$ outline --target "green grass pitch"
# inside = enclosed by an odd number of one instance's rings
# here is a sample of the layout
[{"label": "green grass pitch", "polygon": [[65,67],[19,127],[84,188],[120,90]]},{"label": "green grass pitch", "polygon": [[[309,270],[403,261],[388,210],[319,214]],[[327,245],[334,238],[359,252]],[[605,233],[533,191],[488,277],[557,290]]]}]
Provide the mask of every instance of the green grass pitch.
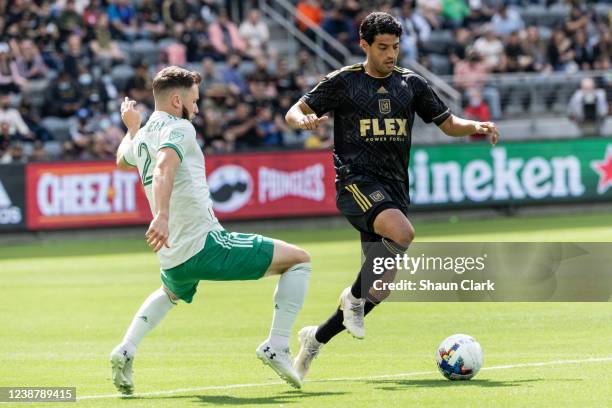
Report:
[{"label": "green grass pitch", "polygon": [[[271,298],[276,279],[271,278],[255,282],[201,283],[193,305],[180,304],[141,344],[135,362],[136,397],[119,400],[110,381],[109,352],[121,338],[131,318],[145,297],[160,284],[156,257],[148,251],[143,239],[135,238],[56,241],[0,246],[0,347],[0,386],[77,386],[78,406],[107,407],[197,407],[217,405],[315,407],[370,406],[463,407],[605,407],[612,399],[612,303],[390,303],[382,305],[366,319],[367,338],[360,342],[343,333],[326,346],[314,363],[308,380],[301,391],[292,390],[256,359],[254,349],[267,336],[272,310]],[[609,214],[571,217],[515,218],[447,223],[415,223],[417,239],[445,241],[612,241],[612,218]],[[266,234],[301,245],[312,253],[313,274],[305,306],[298,318],[294,333],[302,326],[321,323],[335,307],[339,292],[353,280],[359,261],[358,234],[349,229],[281,231]],[[435,371],[434,351],[441,340],[452,333],[468,333],[480,341],[485,353],[485,368],[470,382],[450,382]],[[291,348],[297,353],[297,341],[293,335]]]}]

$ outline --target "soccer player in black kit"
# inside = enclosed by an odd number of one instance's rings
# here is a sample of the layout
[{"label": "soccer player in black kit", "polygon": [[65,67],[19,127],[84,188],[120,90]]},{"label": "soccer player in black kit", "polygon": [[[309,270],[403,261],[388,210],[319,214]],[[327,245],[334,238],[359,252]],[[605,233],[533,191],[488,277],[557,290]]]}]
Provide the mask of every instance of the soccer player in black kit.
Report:
[{"label": "soccer player in black kit", "polygon": [[[360,233],[364,260],[355,282],[340,294],[340,305],[328,320],[319,326],[304,327],[298,334],[302,346],[293,364],[300,377],[304,377],[323,344],[345,329],[356,338],[365,337],[364,316],[390,294],[374,290],[373,282],[381,277],[373,273],[374,257],[394,257],[405,252],[415,236],[414,229],[407,217],[409,201],[408,184],[408,163],[411,144],[411,129],[416,114],[426,123],[434,123],[448,136],[463,136],[477,133],[489,135],[492,144],[497,143],[499,135],[494,123],[466,120],[453,115],[424,78],[407,69],[396,67],[402,27],[389,13],[373,12],[364,19],[360,27],[360,45],[367,57],[365,62],[342,68],[329,74],[286,113],[286,122],[295,129],[314,129],[321,123],[328,120],[327,112],[334,113],[334,165],[336,172],[336,200],[338,209]],[[392,270],[387,278],[392,280],[396,271]]]}]

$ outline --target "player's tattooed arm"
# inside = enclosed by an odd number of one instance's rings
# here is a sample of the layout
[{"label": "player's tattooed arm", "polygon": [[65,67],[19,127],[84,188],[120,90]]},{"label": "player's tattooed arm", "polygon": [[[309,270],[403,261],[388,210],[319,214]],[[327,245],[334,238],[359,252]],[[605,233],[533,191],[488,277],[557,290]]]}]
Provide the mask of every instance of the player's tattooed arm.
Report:
[{"label": "player's tattooed arm", "polygon": [[135,109],[136,101],[125,97],[125,98],[121,105],[121,114],[122,120],[127,129],[127,132],[120,144],[117,151],[116,163],[118,168],[122,169],[126,169],[133,167],[124,157],[126,150],[131,147],[131,142],[140,128],[141,120],[142,120],[140,112]]},{"label": "player's tattooed arm", "polygon": [[329,117],[325,115],[320,117],[318,117],[308,105],[301,100],[299,100],[290,108],[285,117],[287,124],[294,129],[303,129],[312,130],[317,128],[320,124],[329,120]]},{"label": "player's tattooed arm", "polygon": [[496,145],[499,139],[500,135],[495,123],[491,122],[480,122],[461,118],[451,114],[446,120],[439,125],[439,128],[447,135],[456,137],[465,136],[473,134],[484,134],[488,135],[492,145]]}]

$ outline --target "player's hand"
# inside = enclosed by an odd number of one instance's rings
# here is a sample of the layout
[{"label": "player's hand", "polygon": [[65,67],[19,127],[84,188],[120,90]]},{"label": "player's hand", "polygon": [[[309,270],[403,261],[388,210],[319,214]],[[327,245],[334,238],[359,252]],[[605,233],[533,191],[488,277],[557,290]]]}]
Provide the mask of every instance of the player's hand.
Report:
[{"label": "player's hand", "polygon": [[495,123],[491,122],[478,122],[476,132],[478,134],[485,134],[489,136],[491,144],[495,146],[499,139],[500,135]]},{"label": "player's hand", "polygon": [[123,122],[127,128],[132,137],[133,137],[140,127],[141,121],[141,114],[135,109],[136,101],[130,99],[126,96],[124,100],[121,105],[121,117]]},{"label": "player's hand", "polygon": [[170,244],[168,241],[169,234],[168,225],[168,216],[157,214],[151,223],[145,235],[145,237],[149,246],[154,252],[158,252],[164,246],[170,249]]},{"label": "player's hand", "polygon": [[297,128],[302,129],[309,130],[313,130],[317,128],[320,124],[325,122],[329,120],[329,116],[323,116],[318,118],[316,114],[307,114],[302,117],[297,123]]}]

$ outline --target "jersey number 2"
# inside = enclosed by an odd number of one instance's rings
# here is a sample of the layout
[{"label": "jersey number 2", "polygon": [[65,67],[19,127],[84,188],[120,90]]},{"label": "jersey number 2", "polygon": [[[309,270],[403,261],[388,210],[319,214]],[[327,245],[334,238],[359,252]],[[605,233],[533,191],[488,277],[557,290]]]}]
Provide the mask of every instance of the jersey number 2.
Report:
[{"label": "jersey number 2", "polygon": [[146,158],[143,169],[142,178],[142,182],[144,186],[146,186],[152,183],[153,175],[148,175],[151,162],[151,157],[146,144],[141,142],[138,149],[138,156],[142,158],[143,152],[146,154]]}]

